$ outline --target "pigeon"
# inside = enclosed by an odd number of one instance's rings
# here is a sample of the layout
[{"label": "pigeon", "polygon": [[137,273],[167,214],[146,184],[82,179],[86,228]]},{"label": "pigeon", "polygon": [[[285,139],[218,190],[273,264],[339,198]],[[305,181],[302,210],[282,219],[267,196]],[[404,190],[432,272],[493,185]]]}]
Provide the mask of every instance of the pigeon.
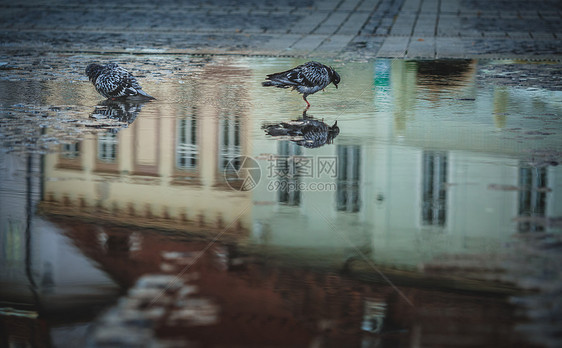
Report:
[{"label": "pigeon", "polygon": [[89,79],[93,84],[98,92],[104,97],[114,99],[120,98],[135,97],[146,99],[156,99],[145,92],[144,92],[134,76],[125,69],[114,63],[111,63],[106,65],[92,64],[88,65],[85,72]]},{"label": "pigeon", "polygon": [[339,127],[337,125],[337,121],[331,126],[322,121],[315,119],[311,116],[306,116],[306,110],[303,114],[303,118],[286,122],[282,122],[275,124],[265,125],[261,128],[265,129],[266,134],[276,137],[287,137],[298,145],[308,148],[316,148],[332,143],[334,138],[336,138],[340,131]]},{"label": "pigeon", "polygon": [[263,87],[274,86],[280,88],[286,88],[291,87],[299,92],[303,94],[303,98],[309,109],[310,103],[306,100],[307,96],[323,89],[331,83],[337,88],[340,81],[340,76],[333,68],[314,61],[311,61],[304,64],[283,72],[276,73],[267,75],[266,79],[267,81],[262,82]]}]

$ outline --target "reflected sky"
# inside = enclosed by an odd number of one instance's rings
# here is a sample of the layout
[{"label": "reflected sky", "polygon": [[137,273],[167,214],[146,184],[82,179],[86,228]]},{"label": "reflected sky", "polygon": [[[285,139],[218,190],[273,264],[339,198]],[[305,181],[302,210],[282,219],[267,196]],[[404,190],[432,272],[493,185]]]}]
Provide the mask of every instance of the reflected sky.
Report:
[{"label": "reflected sky", "polygon": [[[110,323],[127,316],[127,303],[140,303],[160,289],[191,260],[203,260],[180,279],[182,289],[193,287],[193,294],[166,293],[175,301],[191,303],[199,312],[171,311],[167,322],[155,311],[148,314],[167,336],[192,326],[213,327],[240,343],[266,344],[269,340],[244,341],[242,319],[251,323],[261,305],[274,308],[256,321],[275,323],[265,328],[295,330],[299,321],[309,324],[284,346],[306,346],[328,340],[331,327],[341,340],[354,337],[354,346],[374,344],[386,319],[399,342],[423,342],[422,321],[409,318],[409,302],[427,310],[447,307],[432,292],[412,285],[420,269],[446,256],[495,258],[507,253],[514,234],[559,231],[562,212],[562,168],[559,164],[562,146],[562,92],[541,80],[514,87],[513,79],[525,79],[528,69],[517,75],[517,63],[465,60],[428,62],[380,60],[371,63],[329,62],[343,78],[340,85],[308,97],[313,107],[303,114],[304,101],[295,91],[261,88],[265,75],[303,63],[296,59],[244,58],[127,57],[128,62],[117,61],[136,73],[144,89],[158,100],[142,103],[102,101],[81,71],[78,57],[66,57],[68,64],[52,63],[43,78],[16,69],[0,79],[0,143],[2,270],[0,274],[2,305],[18,303],[21,310],[55,316],[71,303],[98,320],[101,338]],[[239,299],[253,309],[241,313],[239,306],[213,287],[222,281],[231,284]],[[372,266],[392,274],[399,287],[377,278],[381,288],[375,290],[361,281],[378,274]],[[459,298],[445,288],[465,285],[430,284],[459,304],[454,312],[483,299]],[[127,289],[133,289],[117,307],[100,317],[94,309],[112,302]],[[511,314],[507,303],[498,301],[489,323]],[[483,292],[507,294],[492,285],[482,283]],[[347,323],[340,305],[357,311]],[[193,329],[189,333],[202,342],[210,337]],[[362,274],[363,280],[348,277],[349,273]],[[486,342],[499,337],[479,337]]]}]

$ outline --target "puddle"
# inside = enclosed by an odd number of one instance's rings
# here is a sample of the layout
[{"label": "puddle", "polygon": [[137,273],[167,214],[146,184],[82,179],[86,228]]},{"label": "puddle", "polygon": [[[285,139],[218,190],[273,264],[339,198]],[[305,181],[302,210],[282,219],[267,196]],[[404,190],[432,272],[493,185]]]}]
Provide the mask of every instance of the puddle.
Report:
[{"label": "puddle", "polygon": [[[497,61],[424,61],[378,60],[370,63],[328,62],[343,76],[338,90],[331,86],[307,98],[313,106],[304,113],[305,101],[294,91],[261,87],[264,75],[298,65],[303,60],[279,58],[140,56],[78,56],[17,57],[0,67],[0,187],[2,237],[0,318],[10,343],[48,342],[61,347],[67,342],[95,346],[145,345],[178,346],[195,345],[367,347],[417,345],[530,346],[534,344],[557,345],[556,330],[549,326],[561,317],[550,295],[560,290],[559,233],[562,227],[562,83],[559,78],[560,65]],[[86,63],[111,59],[135,73],[145,91],[158,99],[148,102],[103,101],[83,74]]]}]

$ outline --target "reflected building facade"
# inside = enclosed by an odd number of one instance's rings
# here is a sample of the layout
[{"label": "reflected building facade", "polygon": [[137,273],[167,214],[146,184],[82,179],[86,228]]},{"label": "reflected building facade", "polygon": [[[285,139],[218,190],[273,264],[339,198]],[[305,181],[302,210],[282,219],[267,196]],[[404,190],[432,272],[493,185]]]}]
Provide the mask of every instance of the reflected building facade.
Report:
[{"label": "reflected building facade", "polygon": [[[378,263],[407,268],[414,268],[441,255],[450,254],[497,253],[516,231],[540,231],[548,229],[548,218],[562,215],[561,199],[555,192],[562,190],[561,167],[520,162],[519,156],[527,151],[516,137],[498,136],[496,127],[505,127],[505,122],[497,123],[497,110],[508,110],[508,103],[529,105],[528,100],[504,94],[478,95],[475,85],[477,62],[469,60],[430,63],[378,60],[370,73],[371,81],[362,80],[367,74],[342,73],[355,78],[349,95],[371,95],[375,111],[364,116],[363,110],[349,111],[337,119],[342,130],[334,145],[316,149],[302,149],[298,156],[316,158],[327,156],[337,160],[337,177],[323,178],[315,174],[315,179],[299,178],[304,184],[312,181],[334,183],[334,190],[314,190],[304,185],[298,194],[298,209],[289,209],[282,199],[276,201],[266,184],[254,192],[255,209],[256,242],[260,243],[266,232],[269,246],[339,250],[339,257],[353,255],[353,248],[361,248]],[[263,158],[262,167],[271,166],[269,158],[283,157],[290,153],[258,139],[254,155]],[[552,113],[556,105],[542,104],[545,113]],[[464,113],[451,119],[449,113]],[[344,94],[337,97],[345,101],[348,96]],[[325,258],[334,261],[334,253]],[[349,240],[337,239],[343,235]],[[332,245],[328,241],[340,240]]]},{"label": "reflected building facade", "polygon": [[[266,76],[267,70],[259,65],[251,68],[242,61],[236,65],[208,65],[188,81],[161,93],[190,103],[144,105],[142,115],[122,131],[88,136],[81,143],[64,145],[60,153],[47,155],[44,209],[53,213],[91,217],[103,216],[107,221],[213,235],[235,221],[231,228],[250,242],[280,250],[293,248],[321,254],[328,249],[322,262],[331,262],[335,250],[339,264],[344,264],[359,248],[379,263],[411,268],[444,253],[474,253],[484,249],[492,252],[516,231],[546,230],[549,216],[560,216],[560,168],[553,166],[532,167],[516,157],[523,149],[519,141],[494,135],[490,128],[504,127],[494,119],[514,99],[506,92],[477,96],[474,85],[476,62],[468,60],[431,64],[403,61],[379,60],[372,65],[349,64],[342,68],[343,74],[356,77],[352,86],[338,90],[338,99],[350,101],[338,121],[342,131],[333,142],[317,148],[302,146],[291,140],[269,139],[259,132],[264,122],[294,120],[302,115],[279,115],[280,102],[296,108],[301,101],[290,94],[263,90],[260,85],[241,80],[240,76]],[[240,180],[240,155],[257,158],[263,174],[254,191],[231,190]],[[440,115],[455,112],[459,103],[472,118],[460,117],[441,122]],[[278,99],[263,104],[261,94],[272,92]],[[357,104],[357,94],[373,101],[374,105]],[[317,98],[332,108],[330,98],[318,93]],[[488,184],[474,183],[472,177],[491,179]],[[239,207],[250,207],[238,220]],[[319,105],[315,118],[324,119]]]},{"label": "reflected building facade", "polygon": [[[238,213],[233,207],[244,207],[250,204],[249,193],[232,191],[226,183],[230,174],[226,165],[232,159],[248,153],[251,146],[251,138],[247,136],[250,113],[246,87],[232,88],[225,82],[222,88],[214,88],[217,79],[223,79],[223,75],[242,76],[249,73],[245,68],[209,65],[198,79],[190,80],[186,87],[180,90],[181,98],[192,101],[187,105],[176,106],[172,104],[157,105],[148,103],[144,105],[142,114],[131,123],[128,128],[117,133],[108,132],[86,136],[75,148],[71,158],[67,149],[46,156],[46,175],[50,178],[45,185],[45,200],[41,208],[47,213],[82,216],[99,216],[111,222],[150,226],[181,231],[221,231],[225,222],[236,220]],[[246,213],[230,230],[243,234],[251,226],[250,215]]]},{"label": "reflected building facade", "polygon": [[[523,149],[517,139],[505,140],[490,133],[489,128],[506,126],[485,109],[506,110],[510,95],[473,100],[473,62],[462,62],[450,88],[467,103],[475,119],[441,122],[434,111],[453,112],[423,68],[418,70],[415,62],[379,61],[369,69],[347,64],[341,76],[358,74],[353,86],[341,89],[341,100],[351,100],[361,94],[376,105],[346,104],[339,121],[342,132],[333,143],[315,149],[297,145],[294,141],[266,139],[260,129],[268,114],[288,121],[300,115],[280,115],[279,104],[262,105],[262,87],[251,83],[253,75],[265,76],[267,71],[245,65],[208,65],[180,87],[163,84],[160,95],[174,96],[189,103],[147,103],[126,130],[86,135],[82,141],[59,145],[61,151],[33,159],[31,171],[25,162],[12,166],[21,180],[3,181],[2,206],[8,206],[32,177],[30,200],[42,218],[30,222],[31,213],[25,201],[1,212],[6,227],[2,232],[3,283],[16,286],[4,288],[34,311],[46,303],[35,300],[42,296],[65,310],[77,304],[57,296],[64,291],[65,282],[80,280],[77,296],[97,288],[88,305],[115,299],[118,289],[146,290],[136,282],[146,274],[173,276],[190,263],[196,264],[182,279],[182,290],[169,295],[175,301],[194,300],[197,316],[206,319],[195,326],[193,312],[180,306],[159,313],[171,314],[174,320],[156,322],[163,337],[175,337],[187,332],[199,341],[228,342],[262,345],[282,341],[291,346],[364,346],[376,344],[381,332],[408,328],[408,334],[397,337],[394,342],[415,345],[439,346],[442,335],[452,343],[475,337],[489,343],[512,328],[501,319],[512,314],[506,303],[494,309],[491,321],[485,323],[481,320],[497,302],[485,297],[407,288],[404,295],[422,309],[414,319],[410,307],[384,281],[362,282],[349,275],[345,266],[359,260],[420,274],[418,266],[446,254],[492,254],[516,232],[549,231],[548,218],[562,215],[561,167],[525,163],[517,156]],[[232,190],[232,182],[240,181],[238,156],[256,157],[262,169],[262,178],[253,191]],[[26,244],[25,235],[31,225],[42,233],[37,244]],[[269,267],[269,260],[295,261],[300,267]],[[293,96],[286,97],[291,110],[302,101]],[[341,107],[319,94],[314,96],[334,108]],[[205,237],[206,242],[192,242],[193,235]],[[453,321],[452,328],[443,335],[443,327]],[[220,243],[210,245],[206,241],[220,237]],[[143,291],[132,291],[126,302]],[[32,277],[26,268],[32,260]],[[447,313],[464,313],[459,319]],[[248,327],[253,334],[240,335]],[[3,154],[2,165],[11,160]]]}]

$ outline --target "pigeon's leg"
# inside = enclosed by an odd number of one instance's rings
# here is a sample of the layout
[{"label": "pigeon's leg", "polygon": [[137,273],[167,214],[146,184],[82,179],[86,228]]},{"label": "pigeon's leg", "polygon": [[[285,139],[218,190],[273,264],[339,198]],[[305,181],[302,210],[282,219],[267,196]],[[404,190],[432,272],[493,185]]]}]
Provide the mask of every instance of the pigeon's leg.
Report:
[{"label": "pigeon's leg", "polygon": [[306,100],[307,94],[305,94],[303,95],[303,99],[307,104],[307,109],[310,108],[311,105],[310,104],[307,100],[307,98]]}]

